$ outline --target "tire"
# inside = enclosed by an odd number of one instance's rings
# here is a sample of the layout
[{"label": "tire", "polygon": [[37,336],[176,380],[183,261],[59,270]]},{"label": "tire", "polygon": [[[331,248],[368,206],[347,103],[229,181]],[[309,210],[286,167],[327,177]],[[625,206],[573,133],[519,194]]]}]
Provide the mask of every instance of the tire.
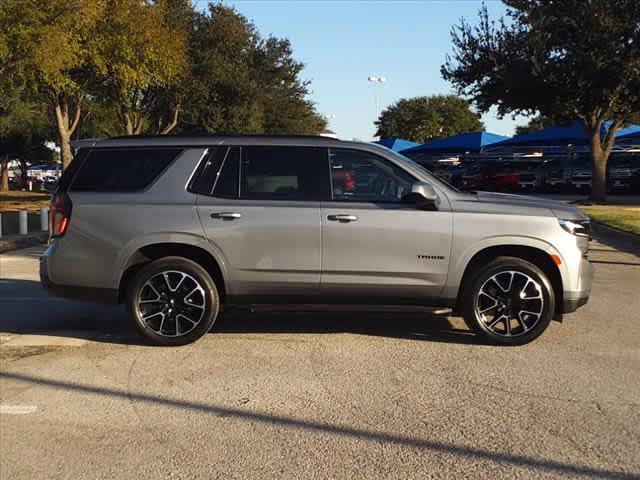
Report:
[{"label": "tire", "polygon": [[468,326],[494,344],[513,346],[526,344],[534,340],[544,332],[552,319],[555,308],[555,296],[549,280],[545,273],[535,265],[520,258],[504,256],[496,259],[472,272],[468,281],[463,288],[460,305],[464,320]]},{"label": "tire", "polygon": [[218,316],[220,305],[218,290],[215,283],[205,269],[191,260],[181,257],[164,257],[145,265],[135,276],[129,286],[127,293],[127,308],[137,330],[152,344],[162,346],[178,346],[194,342],[210,330]]}]

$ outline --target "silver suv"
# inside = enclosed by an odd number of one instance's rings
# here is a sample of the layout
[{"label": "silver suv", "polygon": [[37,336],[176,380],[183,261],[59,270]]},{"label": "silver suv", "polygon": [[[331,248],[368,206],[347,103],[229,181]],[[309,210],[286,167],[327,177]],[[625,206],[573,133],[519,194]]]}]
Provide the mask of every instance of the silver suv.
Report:
[{"label": "silver suv", "polygon": [[554,319],[587,303],[593,272],[587,257],[590,228],[588,220],[579,210],[561,203],[507,194],[458,191],[407,158],[378,145],[314,137],[227,136],[223,137],[163,137],[107,139],[80,149],[61,180],[52,202],[50,244],[41,259],[41,282],[56,294],[75,298],[125,303],[137,328],[151,343],[176,346],[194,341],[210,330],[222,307],[240,304],[390,304],[445,306],[462,315],[470,327],[497,344],[520,345],[537,338]]}]

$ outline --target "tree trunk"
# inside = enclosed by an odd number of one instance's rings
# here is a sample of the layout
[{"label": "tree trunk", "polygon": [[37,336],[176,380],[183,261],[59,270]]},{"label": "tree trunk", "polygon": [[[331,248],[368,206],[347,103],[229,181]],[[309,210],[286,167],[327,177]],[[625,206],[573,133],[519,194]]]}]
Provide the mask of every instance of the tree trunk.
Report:
[{"label": "tree trunk", "polygon": [[592,167],[592,186],[590,199],[595,202],[606,202],[606,195],[607,179],[606,177],[608,160],[612,149],[615,143],[615,135],[623,125],[622,121],[616,120],[609,124],[604,138],[601,138],[601,128],[603,121],[597,119],[594,114],[591,122],[584,122],[583,127],[589,138],[589,143]]},{"label": "tree trunk", "polygon": [[161,116],[158,121],[158,131],[160,135],[167,135],[177,126],[179,114],[181,110],[181,105],[178,103],[172,107],[172,119],[167,125],[163,125],[163,120]]},{"label": "tree trunk", "polygon": [[122,120],[123,118],[126,135],[130,136],[134,136],[141,135],[144,125],[144,121],[143,116],[136,112],[128,112],[124,111],[121,115]]},{"label": "tree trunk", "polygon": [[606,202],[606,167],[609,154],[603,148],[592,148],[591,151],[592,175],[592,187],[590,197],[591,200],[595,202]]},{"label": "tree trunk", "polygon": [[8,167],[9,159],[7,155],[3,155],[5,156],[0,157],[0,191],[5,192],[9,190],[8,173]]},{"label": "tree trunk", "polygon": [[53,108],[58,134],[58,141],[61,151],[61,158],[63,169],[67,168],[71,162],[73,157],[70,143],[71,137],[77,126],[80,118],[81,108],[81,98],[76,103],[74,115],[72,121],[69,116],[69,106],[65,97],[60,94],[53,95]]}]

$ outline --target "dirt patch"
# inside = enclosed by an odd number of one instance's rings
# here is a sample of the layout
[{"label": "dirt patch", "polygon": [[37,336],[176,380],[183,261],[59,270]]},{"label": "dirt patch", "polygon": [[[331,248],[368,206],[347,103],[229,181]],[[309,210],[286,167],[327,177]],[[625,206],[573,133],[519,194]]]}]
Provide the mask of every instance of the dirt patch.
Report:
[{"label": "dirt patch", "polygon": [[64,347],[48,346],[24,347],[16,347],[2,346],[0,349],[0,361],[13,361],[33,356],[45,354],[53,351],[62,349]]}]

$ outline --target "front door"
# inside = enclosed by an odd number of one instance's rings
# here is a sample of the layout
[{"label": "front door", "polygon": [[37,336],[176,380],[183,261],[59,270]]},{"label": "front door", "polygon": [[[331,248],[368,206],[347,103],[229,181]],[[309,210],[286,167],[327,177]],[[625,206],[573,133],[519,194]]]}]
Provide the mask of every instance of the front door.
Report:
[{"label": "front door", "polygon": [[227,289],[230,296],[256,297],[255,301],[274,301],[278,295],[296,296],[318,294],[321,268],[321,237],[320,198],[327,198],[329,186],[325,149],[298,147],[229,147],[219,148],[216,155],[224,155],[218,175],[209,175],[213,184],[211,193],[198,196],[198,212],[208,239],[224,259],[227,272]]},{"label": "front door", "polygon": [[331,149],[329,155],[332,178],[332,200],[323,203],[321,213],[323,234],[322,283],[323,292],[337,298],[359,296],[363,302],[426,303],[439,296],[446,282],[451,242],[452,220],[450,211],[432,211],[420,210],[402,200],[416,180],[410,173],[385,159],[369,152],[345,149]]}]

